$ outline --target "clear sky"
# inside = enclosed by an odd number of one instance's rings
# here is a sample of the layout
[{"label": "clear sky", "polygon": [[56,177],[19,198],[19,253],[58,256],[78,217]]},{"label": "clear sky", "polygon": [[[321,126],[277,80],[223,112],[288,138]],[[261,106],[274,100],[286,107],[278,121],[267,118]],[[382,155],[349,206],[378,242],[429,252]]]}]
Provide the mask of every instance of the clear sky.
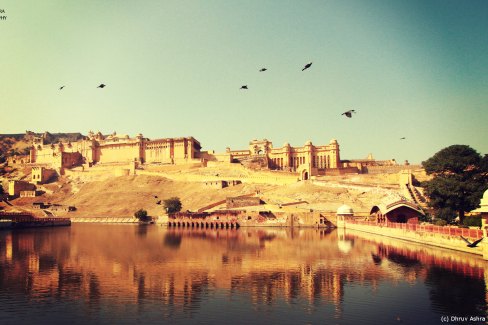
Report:
[{"label": "clear sky", "polygon": [[[201,142],[204,150],[246,149],[250,140],[268,138],[276,148],[288,142],[293,146],[301,146],[309,139],[316,145],[327,144],[333,137],[339,141],[342,159],[364,158],[371,152],[375,158],[420,163],[444,147],[454,144],[467,144],[482,154],[488,153],[488,0],[462,0],[307,1],[223,0],[191,1],[7,0],[0,3],[0,30],[0,133],[44,132],[80,132],[86,135],[89,130],[134,135],[140,132],[150,138],[193,136]],[[353,108],[358,112],[350,120],[340,113]],[[311,68],[302,72],[303,65],[311,61]],[[248,85],[249,90],[240,90],[241,85]],[[103,89],[96,88],[101,83],[108,85]],[[269,71],[257,72],[264,66]]]}]

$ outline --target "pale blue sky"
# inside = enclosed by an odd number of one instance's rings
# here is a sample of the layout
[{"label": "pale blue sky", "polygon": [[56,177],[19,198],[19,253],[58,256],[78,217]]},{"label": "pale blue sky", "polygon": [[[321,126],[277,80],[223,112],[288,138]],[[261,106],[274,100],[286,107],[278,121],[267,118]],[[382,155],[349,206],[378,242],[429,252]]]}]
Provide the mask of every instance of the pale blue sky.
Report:
[{"label": "pale blue sky", "polygon": [[[140,132],[150,138],[193,136],[201,142],[204,150],[245,149],[252,138],[269,138],[277,148],[286,142],[299,147],[309,140],[316,144],[326,144],[334,137],[340,142],[342,159],[365,158],[370,151],[377,158],[418,163],[427,159],[440,149],[453,144],[468,144],[482,154],[488,153],[488,1],[412,1],[283,1],[68,1],[31,1],[7,0],[0,3],[7,20],[0,20],[0,133],[21,133],[25,131],[78,132],[85,134],[90,130],[134,135]],[[347,109],[355,109],[358,113],[350,120],[340,114]],[[302,72],[302,66],[313,60],[312,68]],[[104,90],[95,88],[101,83],[108,85]],[[269,69],[263,73],[257,72],[262,66]],[[245,83],[250,90],[238,90]]]}]

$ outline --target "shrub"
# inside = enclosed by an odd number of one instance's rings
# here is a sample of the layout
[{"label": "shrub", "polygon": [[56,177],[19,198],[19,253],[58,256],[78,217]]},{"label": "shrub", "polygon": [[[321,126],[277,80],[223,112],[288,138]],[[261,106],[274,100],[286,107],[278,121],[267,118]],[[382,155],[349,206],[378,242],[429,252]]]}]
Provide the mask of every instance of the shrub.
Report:
[{"label": "shrub", "polygon": [[147,211],[142,209],[140,209],[134,213],[134,217],[135,217],[140,221],[146,222],[144,221],[150,221],[151,219],[152,218],[147,215]]},{"label": "shrub", "polygon": [[441,226],[446,226],[447,224],[446,220],[440,219],[436,220],[434,223],[434,225]]},{"label": "shrub", "polygon": [[481,227],[481,217],[479,216],[469,216],[465,218],[463,222],[463,225],[470,227]]}]

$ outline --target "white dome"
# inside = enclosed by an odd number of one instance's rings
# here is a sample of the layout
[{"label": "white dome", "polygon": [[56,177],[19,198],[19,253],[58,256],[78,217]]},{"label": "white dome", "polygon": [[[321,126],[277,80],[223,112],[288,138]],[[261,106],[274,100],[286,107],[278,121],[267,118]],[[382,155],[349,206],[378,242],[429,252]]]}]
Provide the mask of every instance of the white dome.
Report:
[{"label": "white dome", "polygon": [[481,213],[488,213],[488,191],[487,189],[484,193],[479,205],[480,207],[472,211],[472,212]]},{"label": "white dome", "polygon": [[285,147],[289,147],[291,145],[287,142],[285,142],[283,146]]},{"label": "white dome", "polygon": [[330,144],[337,144],[337,140],[335,139],[331,139]]},{"label": "white dome", "polygon": [[[486,210],[488,206],[488,190],[486,190],[483,195],[482,199],[480,200],[480,204],[481,208],[485,209]],[[485,212],[487,211],[482,211]]]},{"label": "white dome", "polygon": [[309,145],[313,145],[312,144],[311,140],[308,140],[305,144],[305,146]]},{"label": "white dome", "polygon": [[354,214],[353,210],[350,206],[343,204],[345,205],[340,206],[337,210],[337,215],[352,215]]}]

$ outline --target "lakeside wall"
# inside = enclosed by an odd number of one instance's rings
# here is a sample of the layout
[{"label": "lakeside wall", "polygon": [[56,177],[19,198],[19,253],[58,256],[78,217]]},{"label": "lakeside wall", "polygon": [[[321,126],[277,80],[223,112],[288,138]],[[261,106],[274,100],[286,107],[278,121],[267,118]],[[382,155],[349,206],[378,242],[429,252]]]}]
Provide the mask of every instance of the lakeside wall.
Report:
[{"label": "lakeside wall", "polygon": [[72,217],[71,220],[72,223],[139,223],[138,219],[134,217]]},{"label": "lakeside wall", "polygon": [[192,212],[179,212],[175,214],[160,216],[156,222],[160,224],[172,227],[199,228],[227,228],[250,227],[292,227],[335,228],[334,221],[325,215],[315,211],[298,211],[294,212],[286,211],[281,212],[273,211],[225,210],[217,210],[209,213],[202,212],[198,213]]},{"label": "lakeside wall", "polygon": [[481,256],[476,256],[455,250],[449,249],[444,249],[436,247],[417,243],[409,242],[403,240],[385,236],[380,236],[362,231],[342,228],[338,230],[338,237],[346,239],[357,237],[377,245],[389,247],[389,248],[399,252],[405,256],[410,256],[414,259],[419,260],[426,264],[440,265],[444,268],[455,268],[461,265],[469,265],[469,271],[482,270],[486,267],[486,261],[483,260]]},{"label": "lakeside wall", "polygon": [[414,231],[406,229],[385,227],[360,223],[346,220],[343,224],[339,223],[339,227],[343,226],[346,230],[349,229],[356,230],[372,234],[394,238],[418,243],[422,244],[455,250],[478,255],[483,256],[483,258],[488,260],[488,242],[485,242],[486,239],[481,242],[478,247],[471,248],[466,246],[466,242],[458,236],[428,232],[424,232]]},{"label": "lakeside wall", "polygon": [[69,226],[72,224],[69,218],[45,218],[47,217],[40,218],[36,217],[31,214],[27,213],[9,212],[0,212],[0,229],[20,229],[27,228],[46,227]]}]

